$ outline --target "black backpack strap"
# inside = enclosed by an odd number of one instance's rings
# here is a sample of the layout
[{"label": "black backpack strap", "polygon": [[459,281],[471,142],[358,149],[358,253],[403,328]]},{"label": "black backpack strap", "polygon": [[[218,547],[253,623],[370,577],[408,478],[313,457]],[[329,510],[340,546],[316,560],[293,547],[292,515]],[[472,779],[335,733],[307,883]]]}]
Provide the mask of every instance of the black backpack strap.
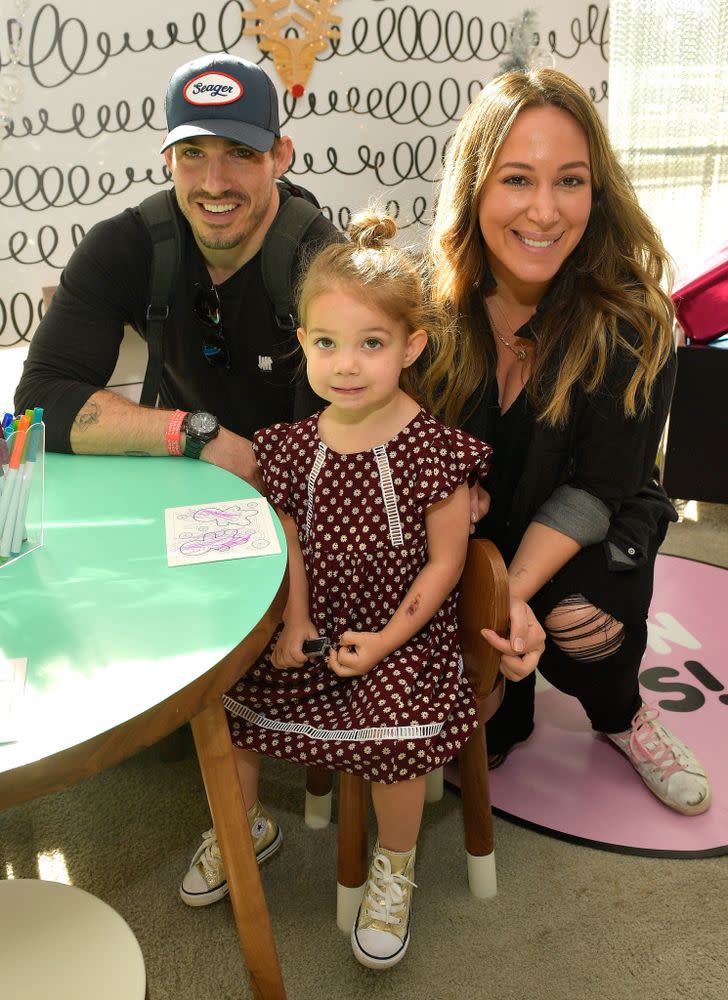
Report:
[{"label": "black backpack strap", "polygon": [[149,290],[149,302],[146,314],[146,335],[149,357],[140,398],[140,405],[156,407],[160,387],[163,367],[163,336],[165,323],[168,318],[173,286],[180,268],[182,239],[171,190],[164,190],[149,196],[139,206],[140,214],[150,233],[153,250]]},{"label": "black backpack strap", "polygon": [[295,259],[304,236],[313,223],[321,217],[321,209],[305,198],[291,194],[282,204],[264,239],[261,264],[264,287],[273,307],[277,324],[280,329],[287,332],[294,332],[298,324],[293,303],[293,276]]}]

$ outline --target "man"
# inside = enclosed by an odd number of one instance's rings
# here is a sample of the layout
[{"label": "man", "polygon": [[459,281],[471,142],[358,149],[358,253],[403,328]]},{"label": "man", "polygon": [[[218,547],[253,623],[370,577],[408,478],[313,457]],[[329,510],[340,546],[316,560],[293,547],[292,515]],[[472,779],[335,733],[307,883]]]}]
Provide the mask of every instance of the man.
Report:
[{"label": "man", "polygon": [[[115,366],[125,323],[146,336],[153,249],[151,237],[137,207],[93,226],[71,257],[50,307],[33,338],[14,402],[18,413],[31,406],[44,406],[48,449],[83,454],[185,455],[212,463],[256,483],[257,472],[249,439],[259,427],[311,413],[316,404],[307,387],[295,384],[294,333],[279,327],[263,283],[260,251],[268,231],[289,191],[275,185],[292,162],[292,138],[280,135],[277,93],[267,74],[254,64],[224,52],[199,58],[180,67],[170,79],[165,104],[169,132],[161,148],[172,177],[182,239],[179,267],[163,332],[164,358],[157,409],[135,405],[104,388]],[[323,215],[315,220],[298,246],[297,267],[312,249],[343,237]]]},{"label": "man", "polygon": [[[125,323],[146,337],[153,252],[153,241],[137,207],[93,226],[70,258],[52,302],[33,339],[14,401],[18,413],[31,406],[44,406],[48,449],[79,454],[173,455],[200,458],[256,483],[258,474],[249,439],[257,428],[313,413],[317,400],[305,383],[296,382],[295,329],[281,329],[265,289],[260,250],[283,201],[294,195],[275,184],[292,162],[292,139],[280,135],[276,92],[268,76],[254,64],[222,52],[189,62],[173,73],[166,95],[168,134],[161,149],[172,176],[181,237],[178,270],[163,331],[163,358],[158,408],[136,405],[104,388],[116,364]],[[191,905],[207,905],[228,892],[214,831],[208,832],[186,876],[181,898]],[[294,268],[299,269],[316,248],[344,237],[321,214],[309,227],[299,245]],[[259,862],[276,852],[282,840],[275,822],[251,811],[249,821]]]}]

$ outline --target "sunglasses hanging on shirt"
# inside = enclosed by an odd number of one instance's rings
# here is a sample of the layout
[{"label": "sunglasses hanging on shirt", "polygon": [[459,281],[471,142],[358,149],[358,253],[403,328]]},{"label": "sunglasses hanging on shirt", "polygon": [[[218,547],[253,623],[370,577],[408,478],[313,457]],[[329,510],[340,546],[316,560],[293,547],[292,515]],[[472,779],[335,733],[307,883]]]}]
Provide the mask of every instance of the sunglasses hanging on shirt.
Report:
[{"label": "sunglasses hanging on shirt", "polygon": [[206,328],[202,343],[202,353],[207,363],[212,367],[223,367],[227,369],[231,368],[228,347],[223,332],[220,301],[216,287],[211,284],[208,288],[196,282],[193,303],[193,309],[197,317]]}]

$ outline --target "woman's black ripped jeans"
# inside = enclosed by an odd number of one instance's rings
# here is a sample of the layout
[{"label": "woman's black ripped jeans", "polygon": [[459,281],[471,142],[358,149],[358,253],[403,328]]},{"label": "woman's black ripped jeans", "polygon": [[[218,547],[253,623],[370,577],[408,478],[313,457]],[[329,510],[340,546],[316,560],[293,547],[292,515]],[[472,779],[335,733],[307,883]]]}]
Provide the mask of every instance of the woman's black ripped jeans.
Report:
[{"label": "woman's black ripped jeans", "polygon": [[[638,680],[639,669],[646,646],[647,632],[646,620],[652,595],[655,557],[664,535],[662,531],[654,539],[645,564],[633,570],[613,571],[608,568],[603,545],[599,544],[582,549],[529,603],[547,633],[545,650],[537,668],[552,686],[579,699],[595,731],[612,732],[626,731],[641,704]],[[514,744],[527,738],[534,728],[535,674],[519,682],[507,681],[504,703],[487,725],[488,755],[505,753]]]}]

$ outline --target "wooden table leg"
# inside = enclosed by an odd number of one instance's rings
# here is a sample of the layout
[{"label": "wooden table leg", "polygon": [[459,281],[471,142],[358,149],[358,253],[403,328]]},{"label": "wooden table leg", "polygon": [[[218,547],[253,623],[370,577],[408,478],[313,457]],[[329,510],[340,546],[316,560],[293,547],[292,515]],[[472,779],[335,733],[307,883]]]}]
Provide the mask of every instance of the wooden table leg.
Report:
[{"label": "wooden table leg", "polygon": [[225,867],[231,901],[245,960],[256,1000],[285,1000],[286,995],[267,908],[241,794],[225,711],[221,700],[210,705],[192,720],[192,728],[201,769],[214,824]]}]

